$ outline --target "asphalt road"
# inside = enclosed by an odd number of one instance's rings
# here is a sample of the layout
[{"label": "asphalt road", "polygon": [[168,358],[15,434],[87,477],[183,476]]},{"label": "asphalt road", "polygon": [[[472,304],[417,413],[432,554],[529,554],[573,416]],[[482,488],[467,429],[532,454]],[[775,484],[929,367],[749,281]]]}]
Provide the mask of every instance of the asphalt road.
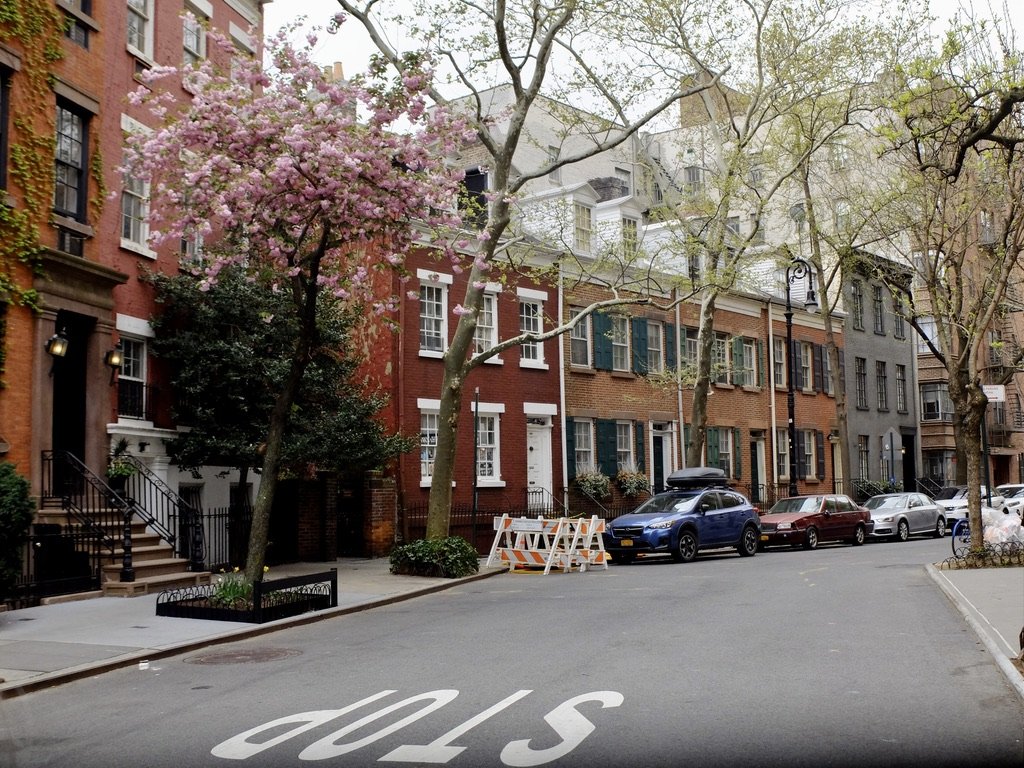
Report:
[{"label": "asphalt road", "polygon": [[742,559],[734,554],[703,555],[690,565],[652,560],[588,573],[500,576],[398,604],[111,673],[3,702],[0,712],[0,766],[103,766],[360,766],[390,764],[464,766],[806,766],[1015,766],[1024,765],[1024,707],[973,633],[924,572],[923,564],[948,557],[949,539],[824,546],[814,552],[775,550]]}]

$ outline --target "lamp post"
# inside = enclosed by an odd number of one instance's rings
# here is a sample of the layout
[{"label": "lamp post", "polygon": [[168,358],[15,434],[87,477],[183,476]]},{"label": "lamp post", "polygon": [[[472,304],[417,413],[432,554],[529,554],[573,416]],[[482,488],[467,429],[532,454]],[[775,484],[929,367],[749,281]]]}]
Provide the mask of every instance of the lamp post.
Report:
[{"label": "lamp post", "polygon": [[791,286],[798,280],[806,278],[808,282],[807,290],[805,294],[805,309],[812,312],[817,306],[817,301],[815,296],[811,266],[806,260],[794,256],[786,268],[785,293],[786,302],[784,315],[786,322],[787,376],[787,392],[789,485],[788,492],[789,496],[796,496],[798,492],[796,477],[796,463],[795,459],[796,441],[795,408],[795,354],[792,335],[793,317]]}]

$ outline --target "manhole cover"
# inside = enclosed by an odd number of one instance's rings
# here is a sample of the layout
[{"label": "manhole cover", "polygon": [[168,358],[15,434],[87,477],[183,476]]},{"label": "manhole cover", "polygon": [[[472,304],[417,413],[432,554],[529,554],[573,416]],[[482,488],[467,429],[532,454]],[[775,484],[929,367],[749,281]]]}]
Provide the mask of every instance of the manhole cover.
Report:
[{"label": "manhole cover", "polygon": [[300,651],[292,649],[280,648],[259,648],[261,649],[238,650],[218,652],[185,658],[183,662],[194,664],[233,664],[260,663],[279,660],[300,655]]}]

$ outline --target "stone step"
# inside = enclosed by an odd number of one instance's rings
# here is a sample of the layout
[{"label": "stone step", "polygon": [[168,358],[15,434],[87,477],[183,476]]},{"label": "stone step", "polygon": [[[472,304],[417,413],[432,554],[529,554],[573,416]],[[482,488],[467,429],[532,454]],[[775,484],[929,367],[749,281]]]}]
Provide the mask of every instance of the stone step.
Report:
[{"label": "stone step", "polygon": [[[138,562],[166,559],[174,558],[173,550],[167,545],[158,540],[148,545],[141,545],[133,538],[132,556],[134,566],[138,567]],[[119,546],[114,552],[112,556],[107,559],[107,564],[116,564],[120,569],[124,551]]]},{"label": "stone step", "polygon": [[[133,557],[133,568],[137,580],[146,577],[178,573],[187,571],[188,561],[182,558],[166,557],[157,559],[145,560],[135,562]],[[120,579],[121,563],[103,565],[101,572],[101,582],[114,581]]]},{"label": "stone step", "polygon": [[149,594],[154,594],[164,590],[209,584],[211,580],[211,572],[183,572],[139,577],[137,572],[135,581],[131,582],[109,581],[103,583],[102,588],[104,596],[131,597]]}]

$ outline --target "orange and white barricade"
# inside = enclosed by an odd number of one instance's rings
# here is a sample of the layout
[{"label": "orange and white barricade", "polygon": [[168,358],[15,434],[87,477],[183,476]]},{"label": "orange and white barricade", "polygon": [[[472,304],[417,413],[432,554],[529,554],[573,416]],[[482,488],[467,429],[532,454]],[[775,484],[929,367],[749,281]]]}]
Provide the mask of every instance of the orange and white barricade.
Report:
[{"label": "orange and white barricade", "polygon": [[507,514],[494,518],[495,537],[487,562],[487,566],[507,564],[510,571],[519,568],[543,568],[546,575],[556,564],[566,572],[576,566],[582,571],[593,565],[602,565],[607,569],[607,559],[600,534],[604,529],[604,521],[596,516],[588,520],[564,518],[553,519],[535,518],[511,518]]}]

